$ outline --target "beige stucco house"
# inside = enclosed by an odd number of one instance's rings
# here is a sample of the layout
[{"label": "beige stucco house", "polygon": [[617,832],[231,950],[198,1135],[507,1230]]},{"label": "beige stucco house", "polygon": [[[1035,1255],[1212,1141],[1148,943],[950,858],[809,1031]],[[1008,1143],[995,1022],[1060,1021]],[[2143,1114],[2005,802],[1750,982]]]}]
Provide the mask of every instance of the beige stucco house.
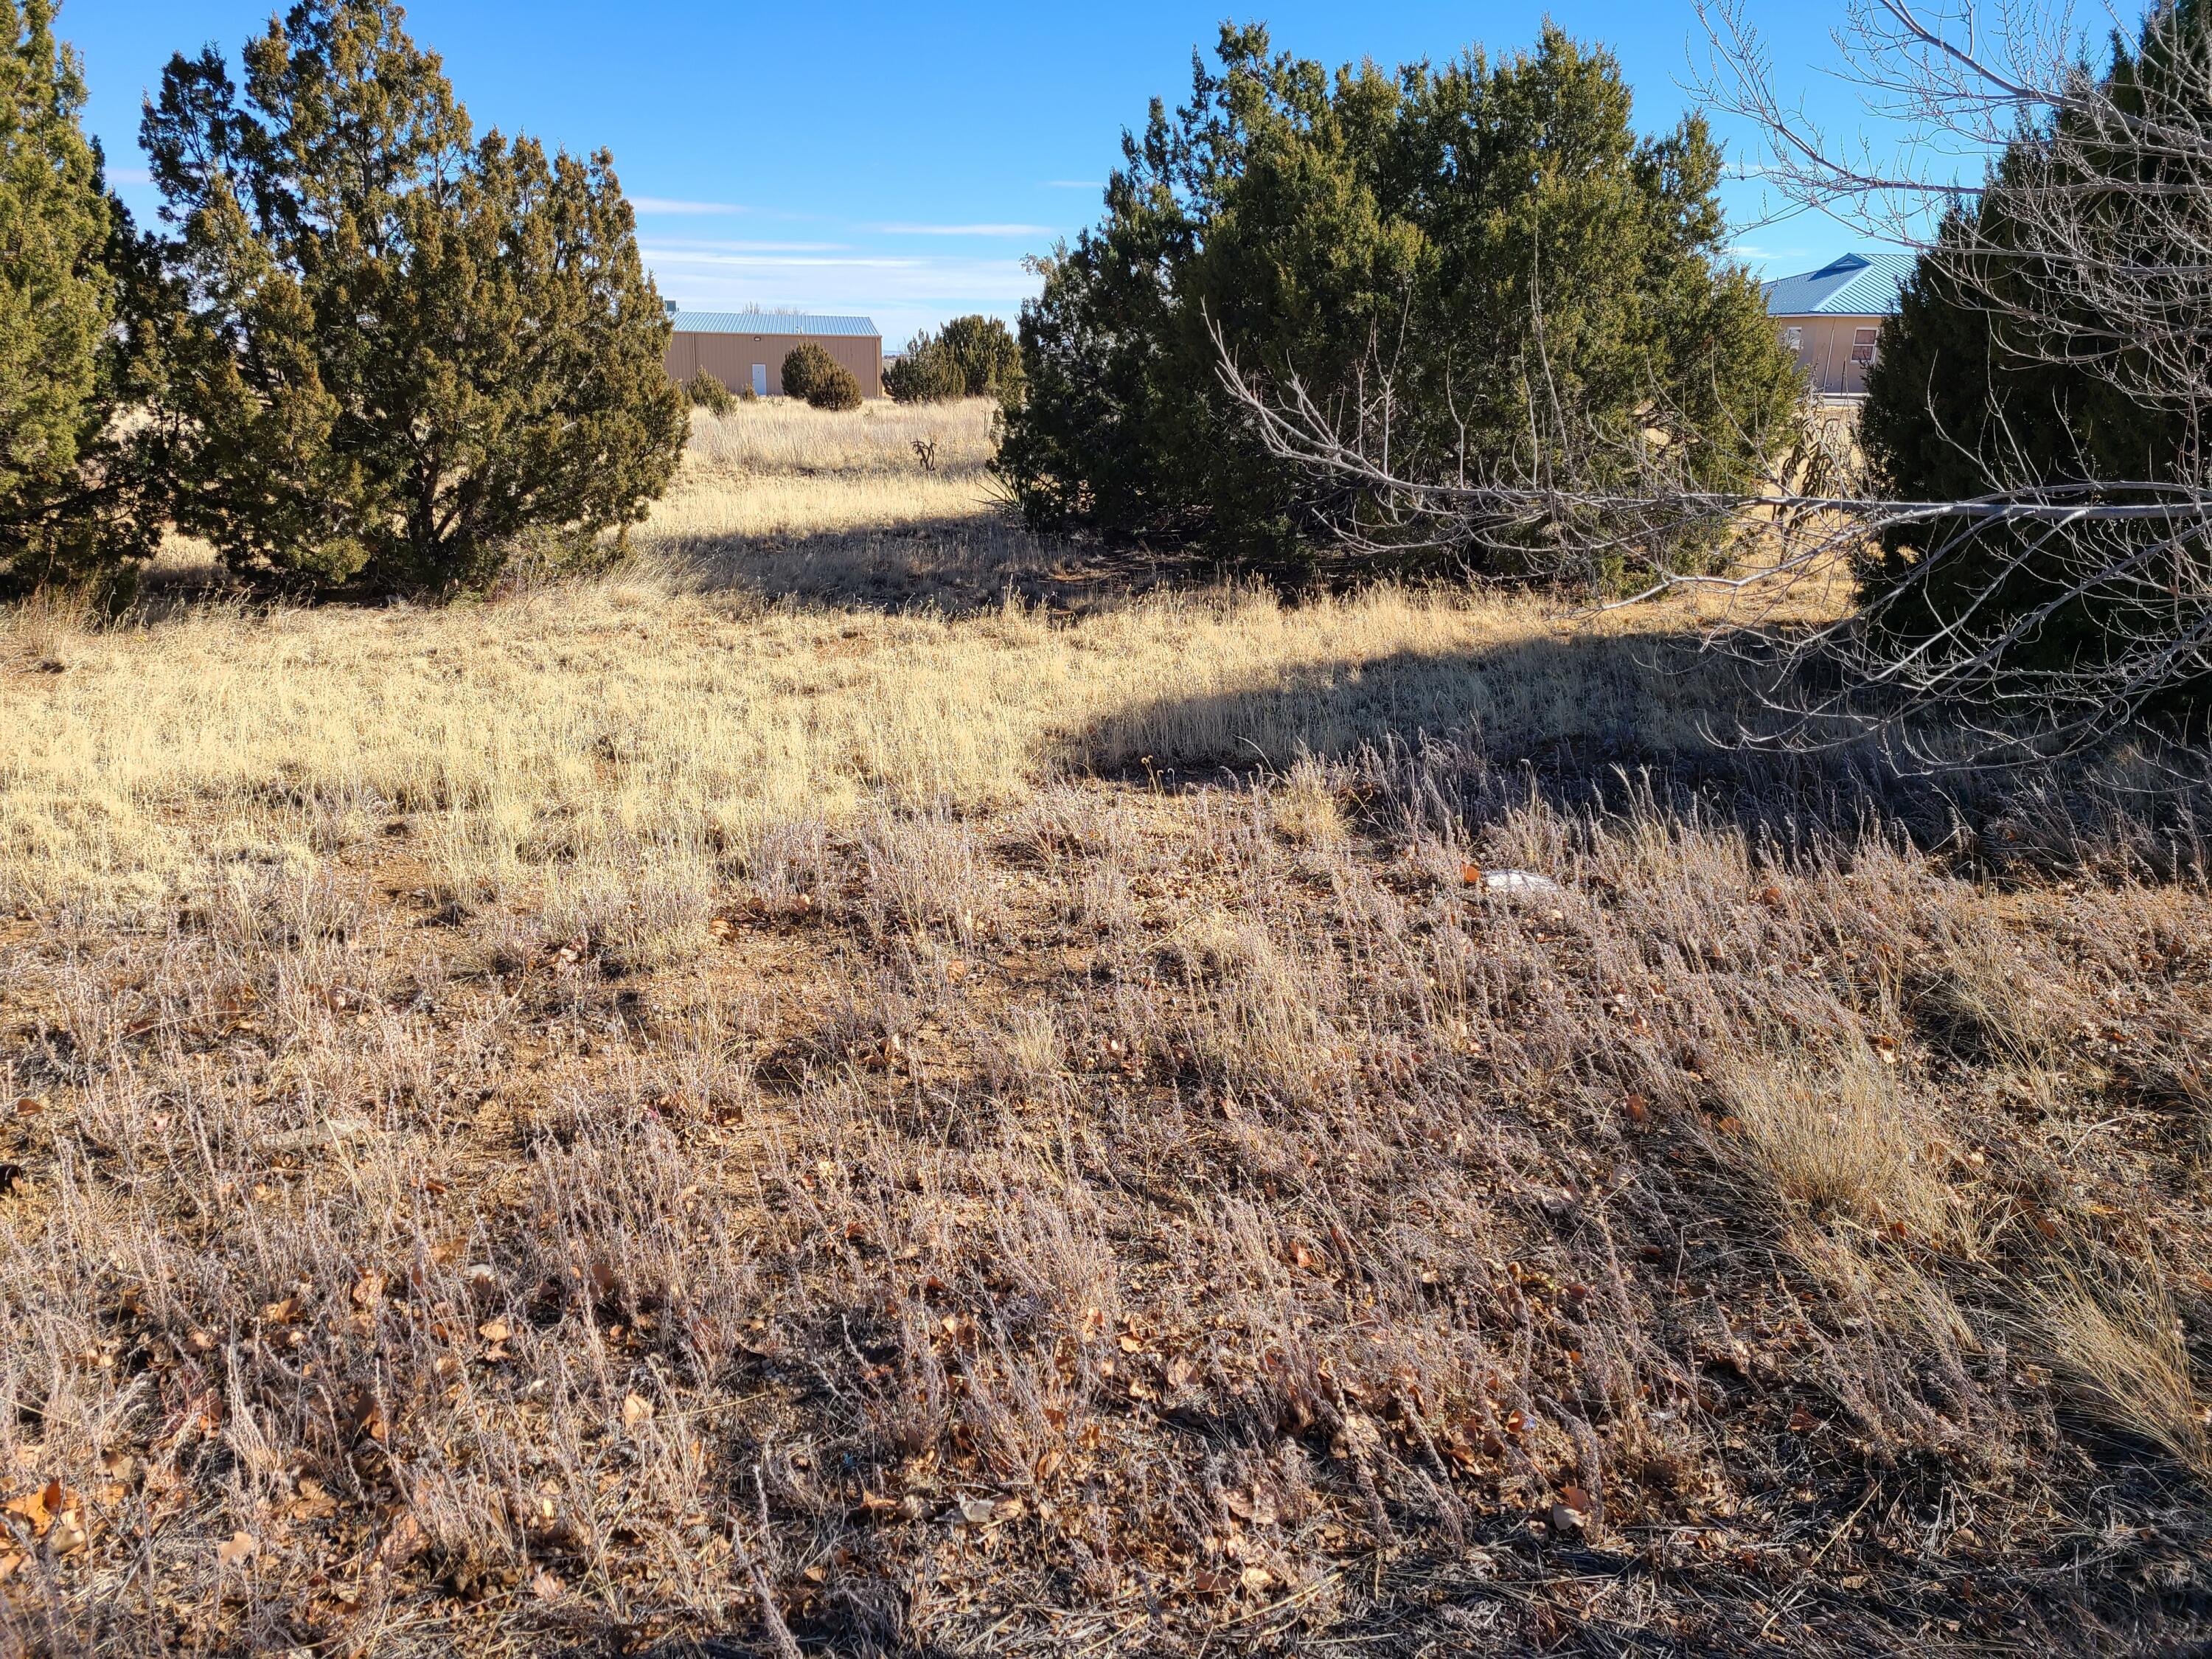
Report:
[{"label": "beige stucco house", "polygon": [[1896,313],[1898,290],[1912,267],[1911,260],[1902,255],[1847,253],[1816,270],[1763,283],[1769,313],[1823,402],[1855,403],[1864,397],[1866,372],[1878,356],[1881,327]]}]

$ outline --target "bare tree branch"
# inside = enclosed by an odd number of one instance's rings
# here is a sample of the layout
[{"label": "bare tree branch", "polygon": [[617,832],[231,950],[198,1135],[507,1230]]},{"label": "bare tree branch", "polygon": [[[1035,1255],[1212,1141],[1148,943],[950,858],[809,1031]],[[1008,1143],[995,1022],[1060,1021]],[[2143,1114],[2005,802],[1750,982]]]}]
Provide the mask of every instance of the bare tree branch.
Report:
[{"label": "bare tree branch", "polygon": [[[1771,56],[1739,0],[1704,0],[1714,57],[1708,96],[1755,125],[1768,140],[1762,175],[1783,199],[1920,252],[1919,280],[1988,320],[1995,370],[2056,365],[2129,410],[2155,412],[2176,436],[2168,452],[2100,464],[2074,409],[2039,411],[2040,447],[2018,429],[2021,412],[1995,400],[1974,434],[1943,434],[1979,487],[1953,500],[1895,499],[1808,412],[1784,431],[1735,434],[1755,456],[1755,484],[1727,493],[1697,488],[1688,462],[1698,433],[1656,390],[1636,431],[1601,430],[1568,404],[1546,360],[1539,284],[1525,440],[1513,457],[1413,469],[1394,463],[1389,438],[1436,412],[1414,408],[1379,339],[1349,387],[1309,386],[1292,367],[1253,374],[1215,333],[1222,382],[1271,453],[1340,492],[1335,535],[1351,550],[1380,556],[1441,551],[1490,576],[1586,584],[1638,572],[1626,605],[1695,591],[1724,601],[1710,643],[1770,664],[1771,713],[1761,740],[1816,744],[1881,735],[1919,752],[1923,717],[1937,711],[1992,758],[2045,754],[2090,744],[2212,678],[2212,466],[2204,441],[2212,401],[2212,50],[2168,3],[2151,12],[2112,74],[2092,73],[2073,15],[1984,0],[1851,0],[1836,38],[1846,76],[1905,140],[1891,155],[1833,142],[1779,93]],[[1806,627],[1780,619],[1810,587],[1858,569],[1886,545],[1905,561],[1851,613]],[[2054,653],[2087,620],[2094,648]],[[1930,200],[1950,210],[1937,235]]]}]

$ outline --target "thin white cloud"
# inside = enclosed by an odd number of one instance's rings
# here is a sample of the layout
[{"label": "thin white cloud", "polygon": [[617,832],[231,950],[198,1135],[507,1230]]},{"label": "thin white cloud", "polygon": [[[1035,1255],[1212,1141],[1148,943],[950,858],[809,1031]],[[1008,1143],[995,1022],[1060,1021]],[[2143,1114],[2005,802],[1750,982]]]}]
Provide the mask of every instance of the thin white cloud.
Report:
[{"label": "thin white cloud", "polygon": [[638,212],[661,215],[700,216],[720,216],[745,213],[752,210],[738,204],[638,196],[630,198],[632,207]]},{"label": "thin white cloud", "polygon": [[112,185],[146,185],[153,182],[149,168],[140,167],[115,167],[106,169],[106,179]]},{"label": "thin white cloud", "polygon": [[671,238],[659,240],[655,246],[669,255],[682,253],[817,253],[842,252],[849,249],[850,244],[836,242]]},{"label": "thin white cloud", "polygon": [[651,246],[643,251],[661,291],[691,309],[717,309],[754,303],[821,312],[864,311],[884,325],[888,331],[969,312],[1010,313],[1037,291],[1041,280],[1018,260],[951,258],[834,258],[708,253]]},{"label": "thin white cloud", "polygon": [[878,227],[883,234],[952,237],[1012,238],[1054,235],[1057,234],[1052,227],[1016,223],[934,224],[893,223]]},{"label": "thin white cloud", "polygon": [[643,257],[657,264],[719,266],[744,268],[870,268],[896,269],[914,267],[927,263],[918,258],[853,256],[836,258],[784,253],[752,252],[738,253],[711,252],[677,247],[641,246]]}]

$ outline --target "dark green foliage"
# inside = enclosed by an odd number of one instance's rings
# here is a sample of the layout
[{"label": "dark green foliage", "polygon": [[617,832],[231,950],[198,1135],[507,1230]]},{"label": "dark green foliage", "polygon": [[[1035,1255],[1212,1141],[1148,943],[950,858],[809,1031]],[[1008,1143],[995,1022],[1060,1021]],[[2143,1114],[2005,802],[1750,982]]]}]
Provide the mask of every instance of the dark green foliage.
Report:
[{"label": "dark green foliage", "polygon": [[104,189],[100,157],[79,124],[85,94],[74,57],[53,37],[50,0],[0,0],[0,598],[53,586],[118,592],[132,563],[152,552],[160,528],[159,491],[152,487],[154,434],[142,424],[127,430],[124,420],[151,385],[161,294],[125,213]]},{"label": "dark green foliage", "polygon": [[1020,344],[1001,320],[973,314],[953,319],[939,332],[923,331],[910,340],[902,356],[885,371],[885,389],[895,400],[904,403],[947,401],[967,397],[990,397],[1005,403],[1018,401],[1022,380]]},{"label": "dark green foliage", "polygon": [[810,405],[817,409],[843,412],[860,409],[864,398],[857,377],[846,367],[831,361],[826,369],[817,368],[812,374],[805,398]]},{"label": "dark green foliage", "polygon": [[802,342],[787,355],[781,369],[781,387],[785,395],[811,401],[814,388],[819,380],[830,374],[837,366],[826,349],[816,342],[810,340]]},{"label": "dark green foliage", "polygon": [[691,406],[703,409],[711,414],[720,416],[729,412],[736,401],[727,386],[711,373],[702,370],[693,378],[687,386],[687,395]]},{"label": "dark green foliage", "polygon": [[[2159,372],[2127,341],[2091,351],[2100,319],[2052,313],[2051,296],[2080,291],[2064,264],[2080,253],[2049,247],[2020,208],[2027,192],[2070,191],[2070,214],[2121,229],[2131,266],[2154,269],[2143,207],[2127,185],[2136,179],[2155,185],[2159,160],[2093,141],[2084,145],[2064,116],[2055,131],[2025,134],[1999,161],[1978,203],[1951,216],[1902,292],[1899,314],[1885,327],[1859,425],[1863,447],[1887,490],[1900,499],[1949,502],[2038,485],[2167,483],[2201,474],[2204,437],[2190,410],[2129,388],[2157,384]],[[1958,539],[1964,521],[1945,518],[1891,531],[1860,569],[1862,593],[1893,653],[1942,639],[1953,648],[1999,635],[2077,588],[2088,563],[2117,558],[2163,529],[2112,526],[2053,537],[2045,529],[1982,529]],[[2172,122],[2176,104],[2198,103],[2209,13],[2192,3],[2151,17],[2135,51],[2118,39],[2101,87],[2123,118]],[[2094,667],[2126,639],[2156,639],[2172,626],[2172,614],[2108,586],[2070,598],[2006,646],[2005,665],[2016,671]],[[2198,248],[2167,250],[2178,270],[2200,269]],[[2070,177],[2063,169],[2084,155],[2095,157],[2095,178]],[[1957,538],[1938,563],[1921,568],[1929,550]],[[2212,123],[2212,109],[2191,109],[2191,123]],[[2149,211],[2171,217],[2170,205],[2154,200]]]},{"label": "dark green foliage", "polygon": [[143,120],[143,139],[176,235],[162,248],[168,271],[192,294],[191,314],[178,333],[165,405],[175,417],[179,522],[211,539],[234,568],[303,583],[445,594],[489,581],[522,541],[592,558],[601,532],[637,521],[674,473],[685,434],[683,398],[662,367],[669,323],[636,252],[633,216],[604,152],[586,161],[493,132],[477,142],[438,64],[405,34],[400,8],[376,0],[304,0],[246,48],[243,96],[216,51],[173,58]]},{"label": "dark green foliage", "polygon": [[938,403],[956,400],[967,395],[965,374],[949,355],[938,349],[935,337],[925,331],[910,339],[902,356],[884,366],[884,380],[886,394],[900,404]]},{"label": "dark green foliage", "polygon": [[1019,396],[1022,375],[1019,342],[1001,319],[973,314],[949,320],[939,337],[939,348],[956,365],[964,380],[966,395],[1012,401]]},{"label": "dark green foliage", "polygon": [[1045,289],[1020,319],[1025,397],[1010,413],[997,465],[1036,527],[1084,522],[1121,538],[1204,537],[1221,556],[1297,573],[1325,513],[1346,504],[1265,453],[1220,389],[1212,324],[1244,368],[1278,378],[1294,371],[1323,398],[1345,392],[1375,356],[1392,362],[1402,402],[1391,459],[1413,475],[1534,468],[1550,457],[1531,424],[1620,437],[1655,422],[1679,441],[1696,483],[1726,489],[1749,477],[1750,441],[1793,420],[1803,392],[1747,275],[1723,264],[1718,152],[1696,118],[1658,139],[1638,140],[1616,64],[1548,27],[1535,51],[1494,63],[1474,52],[1443,68],[1340,70],[1271,53],[1264,29],[1223,29],[1218,75],[1195,65],[1192,102],[1171,118],[1157,100],[1144,134],[1127,137],[1103,222],[1045,263]]}]

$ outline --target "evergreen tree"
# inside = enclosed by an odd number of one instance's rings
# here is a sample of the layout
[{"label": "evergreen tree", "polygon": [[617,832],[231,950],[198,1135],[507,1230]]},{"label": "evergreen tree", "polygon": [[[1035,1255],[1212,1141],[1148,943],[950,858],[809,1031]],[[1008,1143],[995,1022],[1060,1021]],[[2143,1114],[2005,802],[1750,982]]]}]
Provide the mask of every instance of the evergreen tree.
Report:
[{"label": "evergreen tree", "polygon": [[910,338],[902,354],[886,366],[884,374],[884,390],[894,401],[904,404],[949,402],[968,396],[966,372],[939,343],[938,336],[924,330]]},{"label": "evergreen tree", "polygon": [[728,414],[737,401],[725,384],[711,372],[702,370],[688,384],[686,390],[689,404],[719,416]]},{"label": "evergreen tree", "polygon": [[1396,374],[1401,411],[1391,459],[1416,475],[1534,464],[1531,410],[1604,438],[1665,427],[1702,485],[1727,489],[1749,478],[1754,434],[1788,421],[1802,392],[1747,275],[1724,264],[1717,149],[1694,118],[1662,138],[1638,140],[1616,64],[1547,27],[1536,50],[1492,63],[1477,52],[1444,68],[1340,70],[1272,53],[1264,29],[1224,28],[1218,75],[1194,63],[1192,100],[1170,117],[1158,100],[1108,187],[1105,221],[1045,262],[1045,289],[1020,319],[1026,396],[1011,413],[997,464],[1036,526],[1081,521],[1121,537],[1203,537],[1224,556],[1297,574],[1330,499],[1262,448],[1220,389],[1214,331],[1244,368],[1274,376],[1294,373],[1324,397],[1346,393],[1379,347]]},{"label": "evergreen tree", "polygon": [[945,401],[967,397],[989,397],[1008,404],[1019,399],[1022,377],[1020,347],[1013,335],[1001,320],[976,314],[951,319],[941,331],[918,332],[885,375],[886,390],[895,400],[904,402]]},{"label": "evergreen tree", "polygon": [[940,346],[960,371],[968,396],[992,398],[1008,402],[1018,397],[1021,374],[1018,342],[1002,320],[973,313],[950,320],[939,335]]},{"label": "evergreen tree", "polygon": [[490,580],[522,537],[585,557],[602,532],[637,522],[674,473],[686,431],[684,400],[662,367],[669,324],[636,250],[633,215],[604,151],[585,161],[494,132],[477,141],[434,56],[409,39],[401,9],[383,0],[303,0],[245,49],[243,95],[216,51],[173,58],[143,123],[143,140],[176,234],[162,248],[168,270],[192,301],[174,347],[166,404],[177,422],[178,520],[210,538],[235,568],[301,582],[445,594]]},{"label": "evergreen tree", "polygon": [[803,341],[787,353],[781,368],[780,380],[783,394],[811,402],[817,386],[826,381],[837,366],[825,349],[813,340]]},{"label": "evergreen tree", "polygon": [[831,411],[847,412],[860,410],[865,399],[857,377],[845,366],[830,359],[827,367],[811,376],[805,400],[813,408]]},{"label": "evergreen tree", "polygon": [[[2055,129],[2024,133],[1999,159],[1978,201],[1950,214],[1901,292],[1898,314],[1885,327],[1860,419],[1860,441],[1885,489],[1899,499],[1948,502],[2039,485],[2106,485],[2187,481],[2207,467],[2201,408],[2143,393],[2163,377],[2138,344],[2114,337],[2084,350],[2105,329],[2061,299],[2082,289],[2068,265],[2100,251],[2051,246],[2035,202],[2050,192],[2069,196],[2067,218],[2103,224],[2133,269],[2202,270],[2195,244],[2151,251],[2175,215],[2157,136],[2131,149],[2063,114]],[[2120,638],[2156,639],[2173,624],[2166,607],[2080,580],[2086,566],[2124,556],[2130,532],[2100,525],[2096,544],[2043,526],[1991,529],[1944,517],[1891,530],[1858,573],[1871,623],[1896,653],[1943,636],[1957,643],[1999,635],[2048,607],[2003,653],[2010,670],[2082,669],[2101,660]],[[2212,12],[2195,0],[2152,14],[2136,49],[2117,38],[2100,90],[2120,121],[2212,131],[2199,91]],[[1929,550],[1948,544],[1942,563],[1919,568]]]},{"label": "evergreen tree", "polygon": [[126,215],[105,189],[100,156],[79,124],[85,93],[74,55],[54,37],[52,0],[0,0],[0,598],[50,586],[112,588],[132,561],[150,553],[159,529],[158,500],[147,485],[143,437],[123,430],[120,417],[146,387],[149,294],[137,239]]}]

